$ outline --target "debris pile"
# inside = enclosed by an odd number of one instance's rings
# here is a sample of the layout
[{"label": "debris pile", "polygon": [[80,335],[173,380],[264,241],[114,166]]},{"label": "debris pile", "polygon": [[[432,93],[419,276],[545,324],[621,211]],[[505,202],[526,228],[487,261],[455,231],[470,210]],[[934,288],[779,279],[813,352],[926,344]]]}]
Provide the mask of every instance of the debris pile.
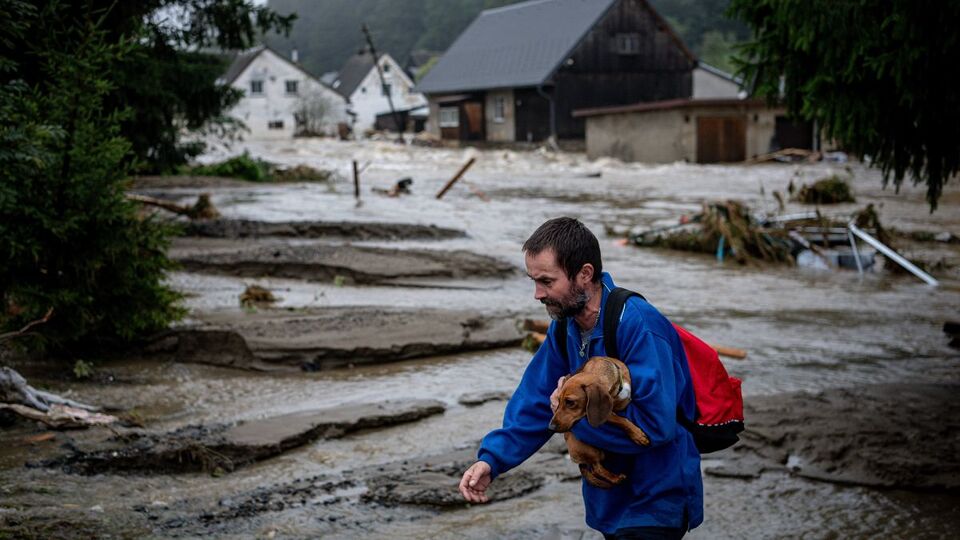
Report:
[{"label": "debris pile", "polygon": [[796,197],[796,201],[806,204],[814,204],[818,205],[825,204],[852,203],[856,201],[847,181],[837,175],[832,175],[821,179],[810,185],[804,185],[800,190]]}]

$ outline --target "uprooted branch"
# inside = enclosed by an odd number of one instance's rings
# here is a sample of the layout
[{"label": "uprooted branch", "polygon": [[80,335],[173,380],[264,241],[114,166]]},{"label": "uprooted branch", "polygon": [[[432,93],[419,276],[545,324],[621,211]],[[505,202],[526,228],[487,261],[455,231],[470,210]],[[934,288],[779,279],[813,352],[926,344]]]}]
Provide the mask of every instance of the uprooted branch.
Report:
[{"label": "uprooted branch", "polygon": [[0,410],[7,410],[29,419],[40,421],[53,428],[70,428],[109,424],[118,421],[116,417],[96,413],[100,408],[64,398],[58,395],[35,389],[16,371],[8,367],[0,367]]},{"label": "uprooted branch", "polygon": [[0,342],[29,334],[30,329],[40,324],[47,323],[52,316],[54,309],[51,307],[41,319],[31,321],[19,330],[0,334]]},{"label": "uprooted branch", "polygon": [[210,200],[210,193],[204,193],[199,195],[195,205],[183,205],[167,200],[136,194],[127,194],[128,199],[139,203],[158,207],[177,214],[186,216],[191,219],[212,219],[221,216]]}]

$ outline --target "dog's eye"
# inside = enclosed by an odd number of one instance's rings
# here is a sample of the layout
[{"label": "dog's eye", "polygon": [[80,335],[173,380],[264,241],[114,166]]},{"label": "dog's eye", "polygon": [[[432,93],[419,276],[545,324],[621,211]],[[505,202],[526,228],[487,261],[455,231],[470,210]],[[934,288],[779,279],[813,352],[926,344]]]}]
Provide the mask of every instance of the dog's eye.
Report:
[{"label": "dog's eye", "polygon": [[574,408],[576,405],[576,401],[575,401],[571,399],[567,399],[566,401],[565,399],[565,406],[569,408]]}]

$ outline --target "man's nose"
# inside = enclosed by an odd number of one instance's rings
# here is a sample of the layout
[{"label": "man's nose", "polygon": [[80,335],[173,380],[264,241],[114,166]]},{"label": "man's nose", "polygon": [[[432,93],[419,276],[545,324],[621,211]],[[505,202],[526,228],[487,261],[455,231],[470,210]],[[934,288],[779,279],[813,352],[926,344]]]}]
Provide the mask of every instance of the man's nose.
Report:
[{"label": "man's nose", "polygon": [[547,296],[545,291],[542,286],[538,285],[535,285],[535,294],[534,296],[536,300],[541,300]]}]

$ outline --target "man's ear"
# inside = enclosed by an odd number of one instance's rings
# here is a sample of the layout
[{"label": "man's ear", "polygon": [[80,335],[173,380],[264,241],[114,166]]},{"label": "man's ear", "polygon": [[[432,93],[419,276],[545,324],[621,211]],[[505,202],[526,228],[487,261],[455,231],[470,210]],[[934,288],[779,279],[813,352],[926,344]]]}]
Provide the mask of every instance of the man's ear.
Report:
[{"label": "man's ear", "polygon": [[589,283],[593,281],[595,269],[591,263],[585,263],[581,268],[577,276],[580,281],[579,285],[584,286]]}]

